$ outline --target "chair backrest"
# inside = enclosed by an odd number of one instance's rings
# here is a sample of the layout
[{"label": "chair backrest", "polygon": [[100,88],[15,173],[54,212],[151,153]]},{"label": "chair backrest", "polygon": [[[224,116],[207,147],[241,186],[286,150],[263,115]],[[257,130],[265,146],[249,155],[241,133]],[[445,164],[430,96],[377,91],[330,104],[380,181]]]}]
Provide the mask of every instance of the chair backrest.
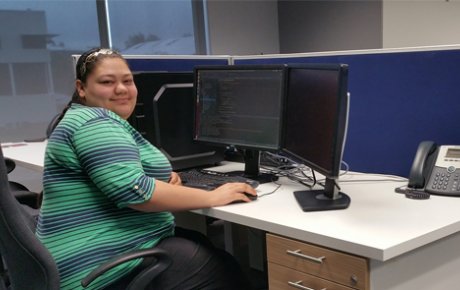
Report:
[{"label": "chair backrest", "polygon": [[61,113],[55,115],[51,120],[47,127],[46,132],[46,137],[48,140],[50,136],[53,131],[60,121],[61,117]]},{"label": "chair backrest", "polygon": [[38,239],[34,233],[31,220],[33,217],[26,212],[11,193],[8,183],[7,172],[2,151],[0,147],[0,248],[0,252],[8,270],[8,276],[13,290],[58,290],[60,285],[59,280],[59,274],[54,260],[48,250]]}]

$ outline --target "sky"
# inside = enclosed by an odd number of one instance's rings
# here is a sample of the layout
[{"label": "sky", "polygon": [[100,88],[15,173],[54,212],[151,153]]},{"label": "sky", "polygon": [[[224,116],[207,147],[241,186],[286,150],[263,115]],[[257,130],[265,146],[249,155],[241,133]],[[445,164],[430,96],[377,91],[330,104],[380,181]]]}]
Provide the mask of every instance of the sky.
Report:
[{"label": "sky", "polygon": [[[109,15],[111,23],[112,40],[115,47],[119,49],[124,48],[125,41],[133,34],[155,35],[161,39],[174,38],[193,35],[193,20],[191,10],[191,0],[162,1],[156,0],[110,0],[109,5]],[[0,10],[23,10],[28,9],[46,11],[48,33],[59,35],[53,39],[57,44],[62,43],[69,49],[85,49],[99,42],[99,34],[97,22],[96,0],[37,0],[33,1],[17,0],[0,0]],[[81,35],[86,37],[73,37],[75,30]]]}]

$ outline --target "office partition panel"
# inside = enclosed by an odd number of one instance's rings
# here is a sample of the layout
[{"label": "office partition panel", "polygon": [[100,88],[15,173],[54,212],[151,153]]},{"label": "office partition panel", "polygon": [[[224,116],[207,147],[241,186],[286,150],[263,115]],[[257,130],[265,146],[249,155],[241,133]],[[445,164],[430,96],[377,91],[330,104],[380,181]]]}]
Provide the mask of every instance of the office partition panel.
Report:
[{"label": "office partition panel", "polygon": [[[230,63],[231,57],[229,56],[210,56],[188,55],[178,55],[180,56],[172,55],[123,55],[128,62],[132,71],[137,72],[162,71],[166,72],[175,71],[193,71],[194,66],[199,65],[226,65]],[[73,61],[75,65],[80,55],[72,55]]]},{"label": "office partition panel", "polygon": [[393,174],[407,176],[419,142],[423,140],[432,140],[440,144],[460,144],[460,69],[460,46],[444,46],[440,47],[413,48],[394,50],[377,49],[377,50],[297,54],[232,57],[233,64],[324,63],[344,63],[349,65],[349,88],[351,99],[349,125],[345,148],[344,159],[350,166],[350,170]]},{"label": "office partition panel", "polygon": [[128,55],[124,55],[128,62],[132,71],[136,72],[141,71],[163,71],[167,72],[174,71],[193,71],[193,68],[197,65],[225,65],[229,64],[230,58],[229,56],[144,56]]}]

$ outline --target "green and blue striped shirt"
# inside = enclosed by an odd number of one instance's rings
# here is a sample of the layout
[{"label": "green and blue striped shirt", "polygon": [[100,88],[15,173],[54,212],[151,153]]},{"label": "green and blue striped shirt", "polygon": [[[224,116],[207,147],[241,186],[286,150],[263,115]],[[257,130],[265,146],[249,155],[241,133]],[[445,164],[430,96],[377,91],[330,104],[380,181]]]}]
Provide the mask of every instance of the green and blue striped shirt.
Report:
[{"label": "green and blue striped shirt", "polygon": [[[61,280],[61,289],[81,289],[80,280],[98,265],[117,255],[128,251],[155,246],[163,238],[174,234],[174,218],[170,212],[147,213],[129,209],[128,205],[142,203],[150,199],[153,193],[156,179],[168,182],[171,174],[171,165],[165,156],[147,141],[127,122],[109,110],[73,104],[52,134],[48,142],[45,157],[45,166],[43,178],[44,196],[36,234],[49,250],[57,263]],[[137,260],[122,265],[110,271],[92,283],[88,289],[100,289],[132,270],[141,260]]]}]

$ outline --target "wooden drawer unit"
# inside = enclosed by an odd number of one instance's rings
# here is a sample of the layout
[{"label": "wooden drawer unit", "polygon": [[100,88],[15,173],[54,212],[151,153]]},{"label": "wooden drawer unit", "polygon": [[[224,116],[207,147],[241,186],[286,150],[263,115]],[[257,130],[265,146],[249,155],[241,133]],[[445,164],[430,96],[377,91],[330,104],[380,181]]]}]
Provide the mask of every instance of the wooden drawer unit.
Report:
[{"label": "wooden drawer unit", "polygon": [[267,253],[269,276],[269,284],[271,290],[284,289],[301,289],[308,290],[312,289],[316,290],[325,289],[352,289],[369,290],[369,264],[366,258],[344,253],[314,245],[270,234],[267,234]]},{"label": "wooden drawer unit", "polygon": [[281,289],[292,290],[299,289],[308,290],[312,289],[317,290],[323,289],[332,290],[354,290],[352,288],[327,280],[286,267],[273,263],[269,263],[269,280],[270,290],[275,290]]}]

